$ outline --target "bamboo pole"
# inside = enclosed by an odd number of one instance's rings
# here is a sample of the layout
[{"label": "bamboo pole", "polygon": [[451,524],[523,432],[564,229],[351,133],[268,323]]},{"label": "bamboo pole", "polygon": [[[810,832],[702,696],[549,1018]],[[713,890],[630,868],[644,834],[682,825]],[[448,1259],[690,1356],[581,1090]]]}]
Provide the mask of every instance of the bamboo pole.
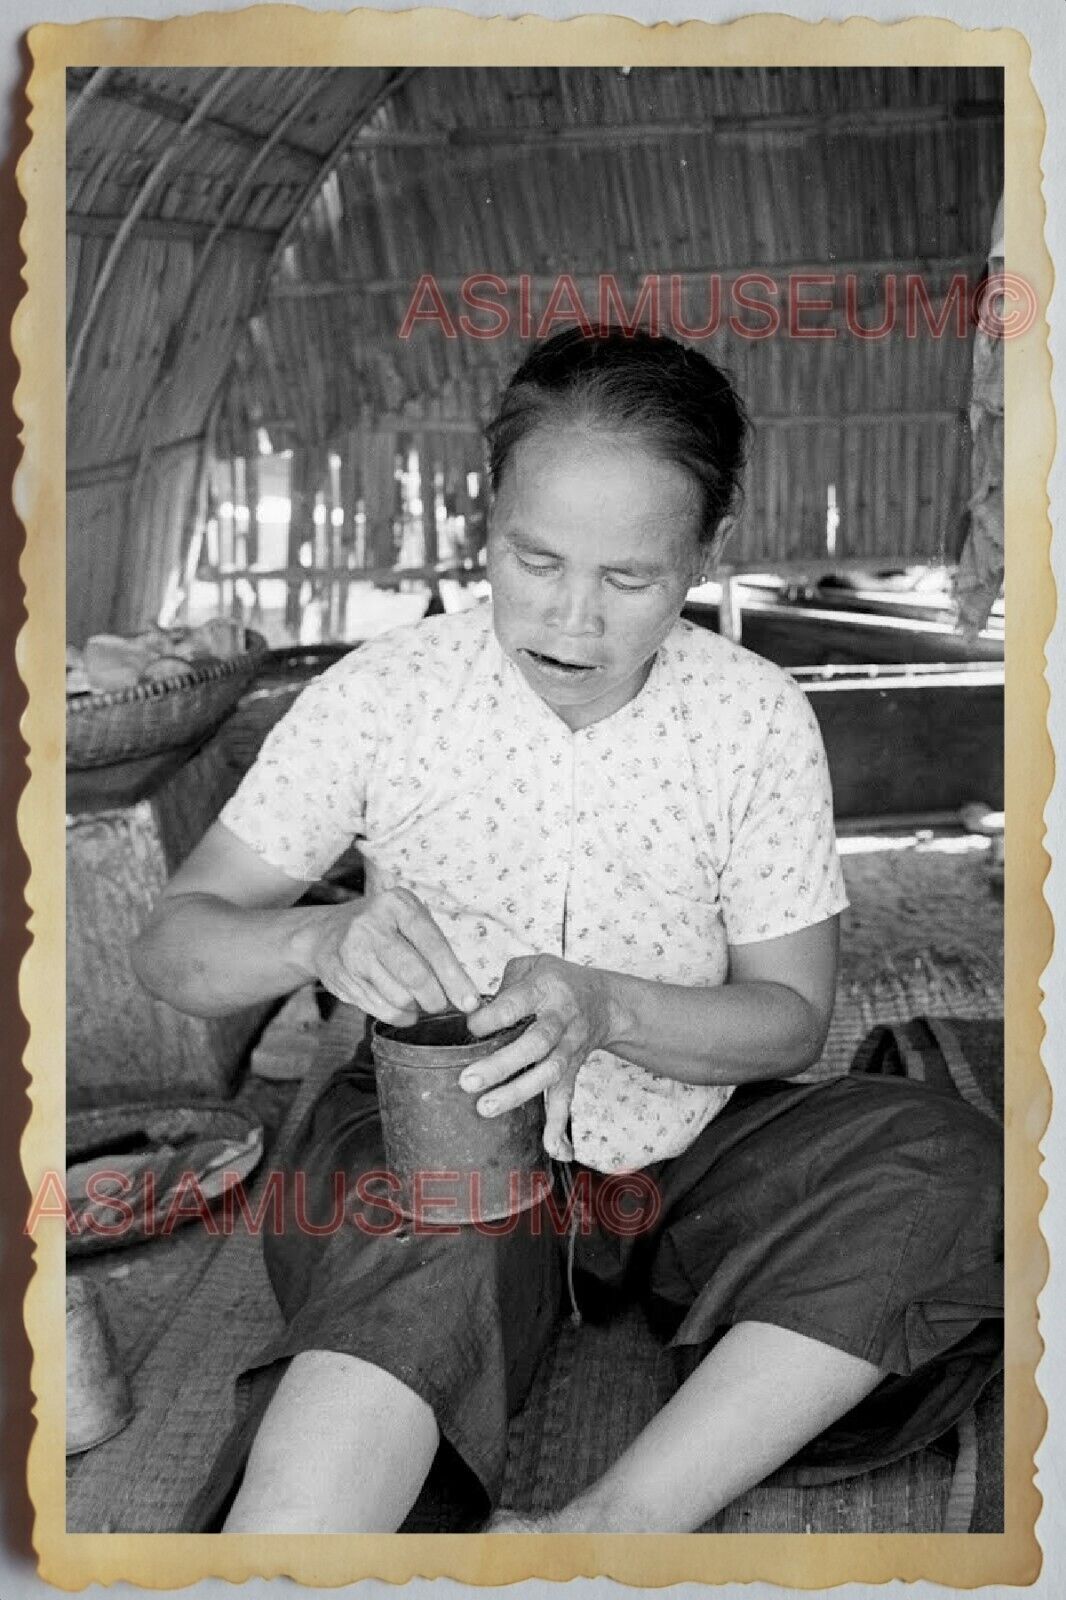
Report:
[{"label": "bamboo pole", "polygon": [[728,575],[721,579],[721,593],[719,615],[719,631],[729,641],[737,644],[741,643],[741,609],[739,592],[736,579]]},{"label": "bamboo pole", "polygon": [[78,93],[66,117],[66,135],[68,139],[72,129],[81,116],[87,104],[104,90],[113,73],[114,68],[95,68]]},{"label": "bamboo pole", "polygon": [[[174,242],[205,243],[219,227],[217,223],[213,229],[209,223],[178,218],[141,217],[135,225],[136,238]],[[113,238],[126,222],[125,216],[74,212],[66,214],[66,229],[68,234],[80,238]],[[220,230],[229,238],[244,241],[263,248],[273,245],[279,230],[230,223]]]},{"label": "bamboo pole", "polygon": [[[245,336],[255,318],[266,305],[271,280],[293,235],[313,202],[327,176],[333,171],[349,149],[368,119],[381,109],[418,69],[407,66],[391,73],[368,98],[360,102],[348,126],[323,161],[318,164],[314,175],[305,186],[285,225],[275,240],[274,249],[259,274],[249,300],[249,309],[245,323]],[[216,392],[225,392],[231,384],[238,340],[236,342],[216,386]],[[287,600],[287,613],[291,608],[291,594]]]},{"label": "bamboo pole", "polygon": [[[659,280],[660,287],[676,278],[682,286],[704,287],[712,276],[722,284],[724,304],[727,284],[753,272],[784,276],[826,273],[827,263],[786,257],[745,263],[711,264],[704,268],[661,266],[651,275]],[[899,257],[855,257],[831,262],[835,283],[824,287],[843,303],[844,279],[848,274],[882,274],[901,271],[931,277],[940,273],[951,274],[969,269],[975,273],[981,262],[976,254],[951,257],[920,256],[902,263]],[[402,277],[395,271],[384,277],[341,276],[313,281],[279,281],[270,286],[271,299],[294,299],[349,295],[411,295],[418,277]],[[498,274],[508,286],[517,288],[520,277],[528,277],[532,294],[550,295],[559,278],[545,273],[524,274],[519,269]],[[457,295],[467,283],[470,274],[434,274],[434,285],[442,295]],[[638,290],[648,273],[632,271],[613,275],[619,289]],[[579,289],[598,288],[602,273],[579,270],[570,274]],[[595,302],[587,307],[591,314],[596,308]]]},{"label": "bamboo pole", "polygon": [[[104,98],[116,104],[128,107],[132,106],[162,120],[183,124],[187,115],[187,107],[180,101],[172,98],[157,88],[148,89],[127,80],[122,83],[110,82],[102,90]],[[219,117],[206,118],[206,127],[214,136],[247,150],[257,148],[262,141],[254,131]],[[316,171],[321,159],[320,152],[286,140],[282,147],[283,155],[307,171]],[[316,69],[322,76],[322,69]]]},{"label": "bamboo pole", "polygon": [[290,509],[287,568],[283,572],[273,572],[263,575],[272,577],[285,576],[287,583],[285,614],[285,625],[294,640],[298,637],[300,617],[300,595],[306,572],[300,562],[301,547],[307,536],[310,520],[310,452],[305,446],[294,447],[291,464]]},{"label": "bamboo pole", "polygon": [[606,122],[538,127],[499,126],[428,129],[365,130],[359,137],[356,151],[458,149],[482,146],[494,148],[592,147],[603,144],[615,148],[686,137],[718,141],[729,138],[786,136],[806,140],[834,136],[894,134],[904,131],[1002,121],[1004,111],[999,101],[907,107],[874,107],[817,114],[756,113],[720,115],[649,122]]},{"label": "bamboo pole", "polygon": [[[221,215],[208,235],[196,264],[191,284],[181,307],[172,320],[164,341],[143,429],[142,442],[131,498],[136,499],[140,481],[147,468],[148,458],[157,445],[158,419],[164,412],[164,401],[173,384],[180,354],[187,345],[195,326],[194,313],[208,283],[206,270],[221,237],[226,233],[254,175],[277,146],[283,134],[295,119],[305,111],[320,89],[320,72],[311,68],[312,79],[309,89],[299,96],[261,145],[256,155],[243,171]],[[266,238],[273,244],[278,234],[266,234]],[[232,342],[237,345],[240,336],[235,328]]]},{"label": "bamboo pole", "polygon": [[245,457],[246,498],[248,507],[249,519],[246,541],[246,565],[253,596],[252,620],[259,623],[262,614],[260,581],[253,571],[260,561],[260,521],[259,517],[260,485],[260,468],[257,427],[250,423],[247,430]]},{"label": "bamboo pole", "polygon": [[159,156],[144,181],[102,264],[71,354],[67,380],[67,397],[69,402],[81,366],[90,333],[108,288],[139,218],[153,197],[175,156],[237,73],[238,68],[226,68],[221,71],[192,111],[173,140]]}]

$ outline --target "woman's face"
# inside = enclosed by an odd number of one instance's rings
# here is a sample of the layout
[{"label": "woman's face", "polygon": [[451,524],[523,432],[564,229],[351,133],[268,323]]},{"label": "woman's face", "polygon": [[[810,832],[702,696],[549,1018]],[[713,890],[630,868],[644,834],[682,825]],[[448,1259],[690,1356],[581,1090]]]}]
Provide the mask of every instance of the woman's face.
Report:
[{"label": "woman's face", "polygon": [[690,473],[652,454],[631,436],[578,434],[541,427],[518,444],[502,476],[491,518],[487,556],[497,638],[530,685],[572,730],[612,715],[640,691],[659,646],[677,621],[687,592],[700,575],[699,491]]}]

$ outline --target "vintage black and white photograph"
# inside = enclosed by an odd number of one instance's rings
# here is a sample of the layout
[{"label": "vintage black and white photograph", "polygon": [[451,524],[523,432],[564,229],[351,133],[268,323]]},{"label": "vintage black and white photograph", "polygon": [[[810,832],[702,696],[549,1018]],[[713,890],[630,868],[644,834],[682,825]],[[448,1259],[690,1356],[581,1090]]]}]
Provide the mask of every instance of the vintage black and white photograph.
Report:
[{"label": "vintage black and white photograph", "polygon": [[83,66],[66,69],[66,788],[66,1529],[73,1534],[995,1534],[1004,1531],[1004,357],[1037,316],[1033,289],[1005,264],[1004,72],[982,66]]}]

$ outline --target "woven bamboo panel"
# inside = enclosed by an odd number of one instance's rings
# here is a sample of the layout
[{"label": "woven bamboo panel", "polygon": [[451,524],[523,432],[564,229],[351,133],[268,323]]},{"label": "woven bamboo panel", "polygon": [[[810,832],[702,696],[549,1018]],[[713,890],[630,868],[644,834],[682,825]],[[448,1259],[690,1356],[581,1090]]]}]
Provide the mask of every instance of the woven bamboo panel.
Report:
[{"label": "woven bamboo panel", "polygon": [[217,1019],[196,1019],[148,996],[133,973],[128,952],[170,874],[198,840],[237,781],[214,744],[187,765],[155,799],[120,810],[67,818],[67,1088],[70,1107],[175,1095],[215,1097],[233,1092],[244,1050],[264,1015],[262,1007]]}]

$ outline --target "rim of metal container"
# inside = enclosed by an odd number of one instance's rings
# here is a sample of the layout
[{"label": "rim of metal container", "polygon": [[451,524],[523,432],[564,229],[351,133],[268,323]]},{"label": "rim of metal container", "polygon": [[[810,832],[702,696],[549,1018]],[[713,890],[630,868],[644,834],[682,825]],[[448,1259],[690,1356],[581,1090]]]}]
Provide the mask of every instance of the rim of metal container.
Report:
[{"label": "rim of metal container", "polygon": [[456,1008],[421,1018],[418,1023],[405,1028],[375,1020],[372,1031],[372,1047],[381,1046],[383,1054],[392,1059],[402,1059],[405,1065],[430,1067],[447,1065],[461,1057],[469,1057],[472,1051],[490,1053],[520,1037],[533,1019],[525,1018],[511,1026],[484,1037],[469,1036],[464,1043],[438,1044],[431,1041],[416,1041],[403,1037],[434,1024],[447,1025],[466,1020],[466,1014]]}]

